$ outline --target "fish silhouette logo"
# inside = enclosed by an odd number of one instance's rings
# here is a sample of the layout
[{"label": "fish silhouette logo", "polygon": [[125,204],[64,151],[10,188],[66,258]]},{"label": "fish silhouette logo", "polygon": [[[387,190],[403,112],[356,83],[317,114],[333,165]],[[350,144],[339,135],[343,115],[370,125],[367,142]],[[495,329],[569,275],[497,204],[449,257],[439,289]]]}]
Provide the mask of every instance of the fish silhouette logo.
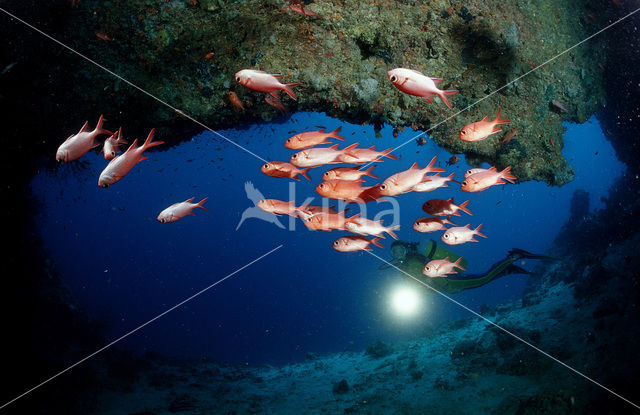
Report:
[{"label": "fish silhouette logo", "polygon": [[259,201],[264,199],[264,197],[260,191],[253,186],[252,182],[245,182],[245,191],[248,199],[254,203],[255,206],[245,209],[236,228],[236,232],[245,220],[251,218],[255,218],[272,223],[282,229],[285,229],[285,227],[274,214],[268,213],[257,207]]}]

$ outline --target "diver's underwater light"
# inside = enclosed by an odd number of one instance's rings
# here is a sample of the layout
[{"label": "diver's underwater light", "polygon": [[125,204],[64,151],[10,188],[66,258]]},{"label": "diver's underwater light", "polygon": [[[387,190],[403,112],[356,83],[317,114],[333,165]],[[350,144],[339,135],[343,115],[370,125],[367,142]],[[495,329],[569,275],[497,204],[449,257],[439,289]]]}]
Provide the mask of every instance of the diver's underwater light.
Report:
[{"label": "diver's underwater light", "polygon": [[394,289],[391,296],[391,308],[399,315],[406,317],[416,314],[421,307],[422,300],[417,290],[409,286],[403,285]]}]

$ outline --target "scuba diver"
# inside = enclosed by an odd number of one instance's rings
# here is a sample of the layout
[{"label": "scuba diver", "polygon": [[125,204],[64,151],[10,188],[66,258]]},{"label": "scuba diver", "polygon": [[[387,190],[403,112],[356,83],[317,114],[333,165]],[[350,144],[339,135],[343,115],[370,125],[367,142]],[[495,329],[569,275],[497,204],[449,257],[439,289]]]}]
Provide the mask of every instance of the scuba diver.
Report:
[{"label": "scuba diver", "polygon": [[[403,271],[421,281],[425,280],[433,288],[450,294],[454,294],[466,289],[476,288],[488,283],[500,277],[512,274],[520,274],[537,275],[518,266],[515,262],[522,259],[543,259],[559,261],[563,259],[544,255],[533,254],[521,249],[515,248],[509,251],[507,257],[493,265],[486,274],[482,275],[462,277],[457,273],[461,272],[456,269],[455,275],[448,277],[429,278],[422,274],[423,269],[429,261],[449,258],[450,262],[458,261],[459,268],[465,269],[467,261],[459,255],[439,245],[433,240],[426,240],[422,242],[412,242],[396,241],[391,245],[392,263]],[[381,269],[388,268],[390,265],[382,265]]]}]

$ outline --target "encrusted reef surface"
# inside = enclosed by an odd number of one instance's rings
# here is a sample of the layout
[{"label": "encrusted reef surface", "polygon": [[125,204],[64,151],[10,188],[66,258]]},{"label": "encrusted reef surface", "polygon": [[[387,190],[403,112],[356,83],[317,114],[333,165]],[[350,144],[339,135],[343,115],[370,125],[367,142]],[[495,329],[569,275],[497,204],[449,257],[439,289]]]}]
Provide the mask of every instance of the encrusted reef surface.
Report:
[{"label": "encrusted reef surface", "polygon": [[[223,366],[210,361],[179,361],[150,356],[146,365],[131,365],[124,360],[118,363],[132,373],[129,382],[107,382],[95,399],[96,414],[243,413],[268,414],[322,414],[326,413],[399,414],[431,413],[436,414],[608,414],[636,413],[635,407],[540,352],[534,346],[634,403],[640,403],[637,375],[640,364],[637,349],[640,289],[640,260],[637,254],[640,243],[640,226],[631,214],[638,209],[637,187],[632,191],[628,186],[637,179],[627,175],[612,191],[605,210],[594,213],[584,206],[589,194],[578,190],[573,201],[572,217],[562,229],[551,253],[565,259],[538,266],[539,277],[531,276],[529,288],[519,300],[493,307],[481,307],[480,313],[520,339],[514,337],[476,317],[456,321],[428,331],[426,335],[411,341],[394,344],[375,342],[363,351],[320,356],[310,353],[306,362],[280,367]],[[615,216],[609,213],[621,204],[627,206]],[[623,226],[625,231],[611,231],[616,226]]]},{"label": "encrusted reef surface", "polygon": [[[323,17],[308,17],[290,10],[282,0],[155,0],[102,1],[81,0],[74,6],[38,2],[38,8],[51,8],[51,14],[63,20],[43,26],[64,42],[181,111],[214,128],[245,121],[270,120],[280,114],[264,101],[264,94],[249,91],[235,82],[233,74],[244,67],[284,74],[283,83],[299,82],[297,103],[282,93],[280,98],[289,109],[322,111],[347,121],[380,125],[385,123],[427,132],[437,143],[453,153],[465,153],[472,162],[486,161],[502,168],[510,164],[520,180],[542,180],[559,186],[570,181],[574,172],[562,155],[563,120],[583,122],[604,103],[602,38],[593,39],[529,74],[535,67],[586,38],[607,22],[607,7],[600,7],[597,20],[588,19],[589,10],[583,2],[552,2],[547,0],[481,1],[434,0],[417,2],[405,0],[341,1],[318,0],[305,6]],[[76,107],[107,113],[107,118],[130,118],[132,113],[148,126],[185,126],[183,117],[102,70],[60,48],[58,61],[48,62],[46,71],[71,88],[59,94]],[[395,67],[414,68],[429,76],[445,79],[439,87],[461,91],[451,98],[452,110],[436,97],[431,105],[425,99],[400,93],[387,79],[386,72]],[[511,122],[501,132],[479,143],[465,143],[456,138],[462,126],[485,117],[494,118],[499,108]],[[248,112],[239,112],[229,103],[228,92],[235,91],[244,102]],[[517,127],[517,135],[510,142],[499,144],[507,132]],[[28,19],[28,0],[15,7]],[[171,143],[188,137],[162,138]],[[96,117],[93,111],[80,119]],[[28,30],[21,26],[14,26],[18,32]],[[56,50],[61,47],[52,43],[47,46]],[[564,109],[551,104],[556,100]]]}]

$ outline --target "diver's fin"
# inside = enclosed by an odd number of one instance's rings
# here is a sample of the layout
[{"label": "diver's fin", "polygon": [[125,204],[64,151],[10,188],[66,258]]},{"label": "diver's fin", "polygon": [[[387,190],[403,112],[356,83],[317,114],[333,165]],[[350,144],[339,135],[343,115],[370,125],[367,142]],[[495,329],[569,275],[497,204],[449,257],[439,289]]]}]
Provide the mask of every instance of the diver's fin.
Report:
[{"label": "diver's fin", "polygon": [[511,264],[507,269],[509,274],[524,274],[529,275],[540,276],[540,274],[528,271],[514,264]]},{"label": "diver's fin", "polygon": [[524,258],[537,259],[545,259],[558,261],[562,261],[564,259],[562,258],[556,257],[531,253],[522,249],[516,248],[514,248],[508,252],[512,254],[518,255]]}]

